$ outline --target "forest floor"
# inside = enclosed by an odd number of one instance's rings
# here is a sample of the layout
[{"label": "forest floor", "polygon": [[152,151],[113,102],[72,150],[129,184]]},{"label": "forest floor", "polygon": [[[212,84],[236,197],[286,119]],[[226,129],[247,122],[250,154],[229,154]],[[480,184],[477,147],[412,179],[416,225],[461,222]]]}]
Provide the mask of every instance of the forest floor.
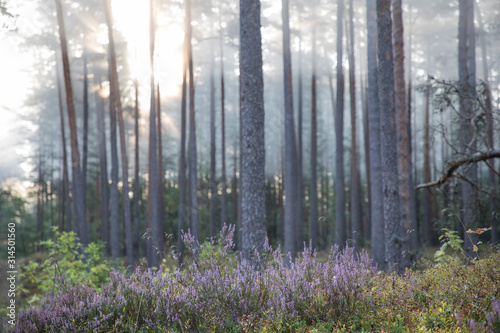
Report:
[{"label": "forest floor", "polygon": [[[127,274],[123,266],[102,256],[102,248],[86,250],[86,259],[82,261],[78,254],[54,253],[55,248],[62,249],[61,244],[72,244],[73,237],[62,234],[52,244],[47,253],[23,259],[24,272],[19,275],[22,307],[18,308],[18,322],[12,332],[103,331],[130,332],[432,332],[500,332],[500,254],[497,248],[481,245],[479,250],[481,259],[465,264],[463,254],[453,242],[453,237],[443,243],[444,248],[426,248],[423,259],[418,260],[413,268],[402,273],[379,272],[372,266],[367,253],[356,254],[351,250],[315,253],[307,249],[297,257],[294,264],[289,268],[279,252],[269,249],[255,266],[238,260],[227,238],[221,237],[218,243],[203,243],[198,257],[186,256],[183,271],[177,271],[173,257],[164,261],[160,272],[139,268],[131,275]],[[0,268],[4,271],[5,262],[0,262]],[[0,285],[5,289],[4,276]],[[31,305],[27,307],[27,297]]]}]

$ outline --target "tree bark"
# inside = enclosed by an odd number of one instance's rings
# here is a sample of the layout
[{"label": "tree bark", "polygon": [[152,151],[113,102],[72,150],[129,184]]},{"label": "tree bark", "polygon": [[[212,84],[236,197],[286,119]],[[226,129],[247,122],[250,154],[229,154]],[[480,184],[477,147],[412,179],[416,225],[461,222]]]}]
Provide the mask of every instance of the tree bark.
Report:
[{"label": "tree bark", "polygon": [[[424,182],[429,183],[431,180],[431,165],[430,154],[431,146],[430,139],[431,141],[430,134],[430,86],[425,91],[425,104],[424,127],[424,167],[423,174]],[[432,221],[433,217],[432,213],[433,211],[432,204],[432,193],[429,189],[424,192],[424,226],[423,231],[424,235],[425,245],[431,244],[432,238]]]},{"label": "tree bark", "polygon": [[240,155],[241,167],[240,171],[242,244],[242,253],[244,258],[249,259],[253,250],[260,252],[263,248],[266,234],[265,219],[265,169],[264,110],[262,56],[262,46],[260,26],[260,0],[240,0],[240,101],[241,105],[240,116],[241,127],[240,132]]},{"label": "tree bark", "polygon": [[[459,28],[458,62],[460,93],[460,106],[459,110],[462,120],[460,127],[461,151],[466,155],[471,155],[475,150],[476,144],[473,132],[475,132],[470,120],[475,116],[474,104],[471,98],[475,96],[475,81],[476,81],[474,13],[473,0],[459,0]],[[465,230],[474,228],[476,223],[477,216],[476,212],[477,208],[475,194],[471,183],[467,181],[462,181],[462,190],[463,212],[462,219]],[[476,235],[468,235],[472,237],[465,237],[464,244],[465,251],[472,259],[478,254],[473,251]],[[473,163],[465,173],[465,177],[473,183],[477,183],[477,166]],[[463,98],[465,96],[470,98]]]},{"label": "tree bark", "polygon": [[159,206],[160,200],[157,188],[159,181],[158,177],[159,171],[157,148],[157,133],[156,122],[157,118],[156,111],[156,106],[157,102],[155,96],[154,61],[155,38],[156,26],[154,11],[154,1],[150,0],[150,52],[151,80],[150,85],[151,89],[150,108],[149,154],[148,205],[148,228],[151,233],[148,242],[148,265],[151,267],[159,267],[161,256],[160,250],[164,249],[161,243],[163,236],[161,228],[161,223],[159,219]]},{"label": "tree bark", "polygon": [[210,185],[209,183],[210,191],[210,233],[211,237],[215,237],[217,232],[216,212],[217,210],[216,204],[217,200],[216,164],[216,143],[215,108],[215,61],[212,41],[210,44],[210,54],[211,60],[209,84],[210,86]]},{"label": "tree bark", "polygon": [[63,69],[68,117],[70,130],[71,152],[73,183],[73,200],[75,212],[76,223],[79,239],[85,248],[88,244],[88,235],[85,212],[85,205],[83,189],[83,181],[80,163],[80,155],[78,146],[76,117],[70,67],[67,46],[67,42],[61,0],[55,0],[56,3],[57,17],[59,28],[59,33],[62,55]]},{"label": "tree bark", "polygon": [[223,35],[222,24],[222,7],[220,6],[219,22],[220,40],[220,79],[221,93],[220,97],[221,117],[221,181],[222,192],[221,195],[221,225],[228,223],[227,206],[227,182],[226,159],[226,141],[225,112],[225,92],[224,69]]},{"label": "tree bark", "polygon": [[410,252],[412,250],[410,244],[410,232],[412,226],[410,212],[410,191],[414,191],[411,185],[410,176],[412,171],[411,164],[411,150],[409,130],[409,118],[406,102],[406,95],[404,65],[404,39],[401,0],[392,0],[393,18],[394,76],[395,100],[397,127],[397,140],[399,187],[399,192],[401,215],[401,235],[402,267],[410,267],[411,263]]},{"label": "tree bark", "polygon": [[139,258],[140,236],[140,205],[141,191],[139,173],[140,162],[139,161],[139,90],[137,77],[134,81],[135,100],[134,111],[134,148],[135,146],[134,155],[134,194],[133,205],[134,209],[133,222],[133,243],[134,261],[137,261]]},{"label": "tree bark", "polygon": [[103,101],[96,90],[95,96],[96,106],[96,119],[97,137],[99,148],[99,185],[100,191],[99,195],[100,201],[100,215],[102,227],[101,239],[106,245],[106,253],[110,255],[109,221],[108,189],[108,175],[106,141],[106,134],[104,110]]},{"label": "tree bark", "polygon": [[382,177],[382,165],[380,125],[380,108],[378,84],[377,38],[376,9],[376,0],[367,0],[367,58],[368,80],[368,97],[369,119],[370,149],[370,181],[371,199],[370,203],[371,217],[371,251],[374,262],[380,268],[384,268],[385,258],[385,245],[384,222],[383,200]]},{"label": "tree bark", "polygon": [[189,79],[189,132],[188,153],[189,175],[189,204],[191,232],[196,244],[199,240],[199,221],[198,208],[197,185],[198,180],[197,171],[197,156],[196,133],[195,104],[195,98],[193,64],[192,45],[191,7],[191,0],[186,0],[186,8],[188,36],[188,57]]},{"label": "tree bark", "polygon": [[181,267],[183,260],[183,243],[181,238],[186,219],[186,173],[186,120],[187,80],[188,58],[187,52],[188,48],[188,30],[187,25],[188,23],[186,14],[185,25],[184,54],[183,59],[183,75],[182,88],[181,111],[181,138],[180,142],[179,165],[178,179],[179,185],[179,196],[178,219],[178,232],[177,237],[178,259],[178,266]]},{"label": "tree bark", "polygon": [[298,196],[297,173],[297,158],[294,117],[293,100],[293,87],[291,57],[290,44],[289,9],[289,4],[288,0],[282,0],[283,47],[284,77],[284,112],[285,134],[285,192],[286,200],[285,204],[284,231],[284,246],[285,254],[290,254],[289,263],[293,261],[296,250],[296,236],[295,232],[296,226],[296,220],[300,221],[297,215]]},{"label": "tree bark", "polygon": [[392,42],[392,24],[390,4],[390,0],[377,0],[378,55],[379,91],[381,122],[381,144],[382,160],[384,164],[382,172],[384,215],[385,247],[385,259],[389,270],[397,269],[400,262],[400,208],[398,192],[398,175],[396,121],[396,115],[394,93],[394,64]]},{"label": "tree bark", "polygon": [[311,82],[311,142],[310,165],[311,172],[309,196],[310,204],[310,235],[312,247],[317,249],[318,243],[318,206],[317,161],[317,93],[316,64],[316,34],[314,29],[313,34],[313,45],[312,58],[313,68]]},{"label": "tree bark", "polygon": [[105,0],[105,12],[108,29],[109,65],[110,87],[110,103],[112,106],[113,112],[116,113],[119,128],[122,170],[122,192],[123,216],[125,224],[126,253],[127,259],[128,270],[133,272],[134,254],[133,256],[132,226],[130,205],[128,175],[128,157],[125,134],[125,126],[123,117],[123,113],[120,95],[119,79],[118,79],[116,55],[114,43],[113,28],[113,23],[111,11],[111,6],[109,0]]},{"label": "tree bark", "polygon": [[337,19],[337,88],[335,124],[336,147],[335,200],[335,226],[336,230],[335,239],[335,243],[341,248],[345,246],[346,240],[345,202],[345,190],[344,167],[344,151],[343,140],[344,126],[343,122],[344,118],[344,85],[343,64],[342,60],[343,56],[343,45],[342,41],[343,37],[343,20],[344,4],[343,0],[338,0]]},{"label": "tree bark", "polygon": [[362,210],[361,203],[361,183],[360,178],[358,156],[357,133],[356,94],[355,71],[354,36],[354,25],[353,18],[354,14],[353,7],[353,0],[350,0],[349,9],[349,46],[348,50],[349,72],[350,105],[351,119],[351,144],[350,159],[351,165],[350,184],[351,188],[350,195],[351,202],[350,207],[351,217],[352,245],[356,251],[359,251],[362,239],[361,230],[361,214]]}]

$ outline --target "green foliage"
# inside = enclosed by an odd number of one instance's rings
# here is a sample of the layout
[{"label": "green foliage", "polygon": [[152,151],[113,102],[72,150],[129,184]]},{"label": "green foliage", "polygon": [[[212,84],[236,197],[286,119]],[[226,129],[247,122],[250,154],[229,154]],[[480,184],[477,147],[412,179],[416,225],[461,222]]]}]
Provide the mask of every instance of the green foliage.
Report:
[{"label": "green foliage", "polygon": [[451,248],[455,251],[455,255],[458,252],[463,252],[462,245],[463,241],[457,233],[456,231],[453,231],[447,228],[443,228],[444,234],[439,237],[440,242],[442,242],[441,248],[435,253],[434,257],[437,262],[443,262],[449,258],[446,253],[447,248]]},{"label": "green foliage", "polygon": [[47,252],[48,258],[40,262],[31,260],[24,266],[20,275],[23,286],[22,291],[27,293],[29,290],[32,295],[28,301],[31,303],[39,301],[40,297],[65,291],[71,286],[76,285],[85,285],[99,291],[102,285],[109,282],[110,274],[113,268],[119,266],[117,263],[111,264],[104,255],[104,245],[99,242],[90,243],[86,248],[83,248],[74,232],[60,232],[54,227],[54,238],[39,243]]}]

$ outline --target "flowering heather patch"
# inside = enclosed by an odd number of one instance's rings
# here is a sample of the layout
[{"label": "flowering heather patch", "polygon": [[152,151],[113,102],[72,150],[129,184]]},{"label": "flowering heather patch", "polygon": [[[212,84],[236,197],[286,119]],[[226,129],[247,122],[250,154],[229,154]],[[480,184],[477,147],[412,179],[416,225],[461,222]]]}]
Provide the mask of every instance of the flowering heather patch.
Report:
[{"label": "flowering heather patch", "polygon": [[458,332],[500,332],[500,303],[497,298],[500,291],[500,253],[494,252],[487,258],[479,260],[468,266],[457,258],[447,256],[421,270],[409,270],[401,275],[376,271],[366,253],[357,254],[350,248],[340,251],[332,247],[328,260],[323,263],[316,260],[316,253],[307,246],[294,263],[288,265],[279,248],[273,251],[267,244],[262,254],[255,253],[251,261],[240,260],[235,254],[233,241],[234,227],[224,227],[217,241],[194,245],[192,235],[184,234],[184,240],[193,253],[188,265],[183,269],[167,273],[149,270],[142,272],[138,269],[129,278],[118,272],[111,273],[110,281],[97,290],[89,286],[79,285],[70,287],[60,295],[45,298],[38,307],[33,307],[20,313],[14,332],[129,332],[314,332]]},{"label": "flowering heather patch", "polygon": [[[224,227],[216,244],[213,240],[208,246],[213,250],[204,252],[206,246],[202,245],[193,248],[200,253],[186,269],[167,274],[151,271],[142,272],[138,270],[129,278],[117,272],[112,273],[110,282],[102,287],[100,293],[86,286],[74,286],[65,293],[57,297],[46,298],[39,307],[26,310],[19,315],[19,323],[14,332],[40,332],[127,331],[131,330],[158,331],[254,330],[264,325],[273,331],[283,331],[288,323],[295,321],[308,325],[318,322],[347,323],[355,315],[359,304],[366,301],[363,287],[376,273],[366,253],[358,255],[349,248],[341,252],[334,247],[326,264],[317,262],[314,251],[307,247],[296,261],[287,268],[279,249],[273,251],[268,245],[264,254],[256,255],[252,261],[237,260],[232,253],[234,227]],[[190,235],[185,235],[185,239],[193,249]]]}]

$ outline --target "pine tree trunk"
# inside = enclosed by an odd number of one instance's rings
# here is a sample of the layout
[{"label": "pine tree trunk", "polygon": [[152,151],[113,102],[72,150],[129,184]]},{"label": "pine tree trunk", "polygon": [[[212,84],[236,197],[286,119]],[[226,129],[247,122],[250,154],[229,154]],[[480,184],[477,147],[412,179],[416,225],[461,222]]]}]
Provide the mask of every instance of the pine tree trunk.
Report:
[{"label": "pine tree trunk", "polygon": [[84,187],[80,162],[80,155],[78,146],[76,117],[70,67],[69,59],[68,55],[67,44],[61,0],[56,0],[57,17],[59,28],[59,33],[62,55],[63,69],[68,117],[70,130],[71,154],[73,182],[73,200],[75,212],[76,224],[76,229],[81,242],[85,248],[88,244],[88,235],[85,212],[85,205],[83,187]]},{"label": "pine tree trunk", "polygon": [[[431,168],[430,151],[431,147],[430,128],[430,87],[428,87],[425,92],[425,105],[424,128],[424,168],[423,173],[424,183],[427,183],[431,181]],[[432,203],[432,194],[431,189],[425,189],[424,194],[424,234],[425,244],[428,245],[432,243],[432,221],[433,217],[432,212],[433,212]]]},{"label": "pine tree trunk", "polygon": [[316,83],[317,85],[316,72],[316,44],[315,31],[313,31],[313,46],[312,57],[313,69],[311,81],[311,142],[310,165],[311,170],[309,195],[310,205],[310,235],[312,247],[316,249],[318,245],[318,208],[317,177],[317,90]]},{"label": "pine tree trunk", "polygon": [[102,227],[101,239],[106,245],[106,254],[110,254],[109,222],[108,203],[108,172],[107,161],[106,138],[106,132],[104,110],[103,101],[96,90],[95,96],[96,106],[96,119],[97,139],[99,147],[99,183],[100,191],[99,195],[100,201],[100,215]]},{"label": "pine tree trunk", "polygon": [[343,24],[344,1],[338,0],[337,19],[337,92],[335,114],[336,159],[335,163],[335,226],[336,230],[335,239],[335,243],[341,248],[345,247],[346,241],[345,201],[344,151],[343,141],[344,125],[344,83],[343,64],[342,60],[343,56]]},{"label": "pine tree trunk", "polygon": [[224,70],[224,64],[223,41],[223,34],[221,16],[222,18],[222,7],[220,7],[219,21],[220,37],[220,79],[221,93],[220,97],[221,117],[221,181],[222,190],[221,197],[221,225],[228,223],[227,204],[227,188],[226,155],[226,144],[225,109],[225,93]]},{"label": "pine tree trunk", "polygon": [[135,150],[134,161],[134,194],[133,205],[134,209],[133,222],[133,241],[134,261],[137,261],[139,258],[140,236],[140,205],[141,191],[139,173],[139,104],[139,97],[138,80],[135,78],[134,83],[135,98],[134,115],[134,136],[135,142],[134,146]]},{"label": "pine tree trunk", "polygon": [[377,42],[376,5],[376,0],[367,0],[367,58],[368,80],[368,96],[370,148],[370,181],[371,199],[370,203],[371,219],[371,253],[375,264],[380,268],[384,268],[385,264],[385,245],[384,222],[382,181],[382,165],[380,123],[380,108],[378,84]]},{"label": "pine tree trunk", "polygon": [[401,0],[392,0],[393,16],[394,19],[393,24],[394,70],[395,102],[397,126],[397,139],[399,182],[399,191],[401,215],[401,227],[402,257],[402,267],[408,267],[411,265],[410,256],[410,231],[412,227],[410,211],[410,191],[412,191],[410,176],[412,171],[411,164],[411,148],[409,130],[409,116],[407,112],[405,80],[404,73],[404,42]]},{"label": "pine tree trunk", "polygon": [[[459,0],[459,47],[458,51],[459,73],[459,85],[461,96],[466,96],[467,98],[460,98],[460,107],[459,111],[463,120],[461,124],[460,134],[462,154],[470,155],[475,151],[476,143],[473,133],[474,129],[471,124],[471,119],[475,116],[474,104],[471,98],[475,98],[475,84],[476,78],[474,13],[473,0]],[[473,188],[470,182],[477,183],[477,165],[473,164],[467,170],[464,175],[468,181],[462,180],[462,190],[463,212],[462,219],[465,231],[476,226],[477,212],[477,206]],[[477,255],[473,250],[477,238],[475,234],[466,234],[464,242],[464,247],[466,254],[474,259]]]},{"label": "pine tree trunk", "polygon": [[199,240],[199,219],[197,189],[198,176],[197,175],[197,156],[196,133],[194,82],[193,64],[192,45],[191,7],[191,0],[186,0],[186,8],[188,36],[188,57],[189,79],[189,135],[188,150],[189,184],[189,211],[191,232],[196,244]]},{"label": "pine tree trunk", "polygon": [[293,87],[291,57],[290,44],[289,9],[289,5],[288,0],[282,0],[283,45],[284,77],[284,112],[285,134],[285,192],[286,200],[285,204],[284,231],[284,248],[285,254],[290,254],[289,263],[293,261],[296,250],[296,236],[295,232],[296,226],[296,220],[298,220],[297,209],[298,205],[297,164],[297,153],[295,131],[293,101]]},{"label": "pine tree trunk", "polygon": [[215,64],[213,48],[213,44],[211,42],[210,51],[211,61],[209,82],[210,88],[210,185],[210,233],[211,237],[215,237],[217,232],[216,217],[216,209],[217,211],[216,202],[217,194],[216,171],[216,139],[215,116],[215,74],[214,70]]},{"label": "pine tree trunk", "polygon": [[353,10],[353,0],[350,0],[349,13],[349,48],[348,52],[349,70],[350,103],[351,119],[351,149],[350,153],[351,161],[351,203],[350,207],[351,213],[351,226],[353,245],[355,251],[358,251],[360,247],[362,239],[361,230],[361,213],[362,209],[361,204],[361,186],[358,157],[357,136],[356,92],[355,77],[354,33]]},{"label": "pine tree trunk", "polygon": [[69,177],[68,173],[67,152],[66,146],[65,127],[63,100],[61,89],[60,75],[59,70],[59,66],[56,64],[57,87],[58,95],[58,102],[60,118],[61,137],[62,141],[61,142],[63,158],[62,162],[63,164],[63,176],[62,187],[61,194],[62,192],[61,213],[61,231],[73,231],[71,212],[71,201],[69,195]]},{"label": "pine tree trunk", "polygon": [[117,67],[116,55],[114,43],[113,28],[113,23],[111,11],[111,6],[109,0],[105,0],[105,8],[106,20],[108,28],[109,65],[110,87],[110,102],[112,106],[112,112],[116,113],[119,128],[122,170],[122,193],[123,215],[125,226],[126,254],[127,258],[127,266],[129,271],[133,270],[134,257],[133,252],[132,227],[129,192],[128,171],[128,157],[125,134],[125,126],[123,116]]},{"label": "pine tree trunk", "polygon": [[187,83],[187,70],[188,64],[187,45],[188,41],[187,18],[186,21],[186,28],[184,44],[183,71],[182,91],[181,108],[181,128],[180,130],[181,134],[179,160],[179,170],[178,174],[179,190],[178,224],[177,242],[178,254],[178,266],[181,267],[183,260],[183,251],[182,232],[185,228],[186,214],[186,168],[186,117]]},{"label": "pine tree trunk", "polygon": [[[84,187],[83,190],[83,194],[85,203],[85,207],[87,207],[86,201],[87,183],[88,145],[88,130],[89,108],[88,83],[87,53],[87,49],[84,45],[83,50],[83,107],[83,136],[82,159],[82,174]],[[85,42],[85,35],[84,40]]]},{"label": "pine tree trunk", "polygon": [[157,129],[158,163],[158,183],[157,187],[158,195],[158,209],[159,233],[160,237],[159,242],[159,247],[160,251],[164,252],[164,247],[165,221],[165,209],[164,198],[165,184],[164,180],[165,176],[165,173],[163,165],[162,124],[161,107],[161,102],[160,87],[158,82],[156,86],[157,95],[156,93],[157,117]]},{"label": "pine tree trunk", "polygon": [[303,225],[307,219],[306,218],[304,212],[304,191],[303,168],[303,86],[302,63],[302,54],[301,39],[299,39],[299,48],[298,93],[298,113],[297,120],[298,124],[297,161],[297,185],[298,189],[297,193],[298,197],[297,208],[298,206],[296,229],[295,228],[297,249],[300,250],[302,243],[304,240]]},{"label": "pine tree trunk", "polygon": [[390,0],[377,0],[378,53],[379,91],[380,112],[381,116],[381,145],[382,159],[384,166],[382,173],[384,216],[385,246],[385,257],[388,269],[392,270],[397,268],[400,263],[400,242],[398,239],[400,235],[400,224],[401,218],[398,191],[398,172],[396,124],[396,116],[394,92],[394,65],[392,43],[392,24],[390,4]]},{"label": "pine tree trunk", "polygon": [[242,257],[250,260],[251,252],[255,250],[260,252],[263,248],[266,234],[265,218],[265,169],[264,110],[262,56],[262,45],[260,27],[260,0],[240,0],[240,97],[241,105],[240,156],[241,166],[240,170],[242,246]]}]

